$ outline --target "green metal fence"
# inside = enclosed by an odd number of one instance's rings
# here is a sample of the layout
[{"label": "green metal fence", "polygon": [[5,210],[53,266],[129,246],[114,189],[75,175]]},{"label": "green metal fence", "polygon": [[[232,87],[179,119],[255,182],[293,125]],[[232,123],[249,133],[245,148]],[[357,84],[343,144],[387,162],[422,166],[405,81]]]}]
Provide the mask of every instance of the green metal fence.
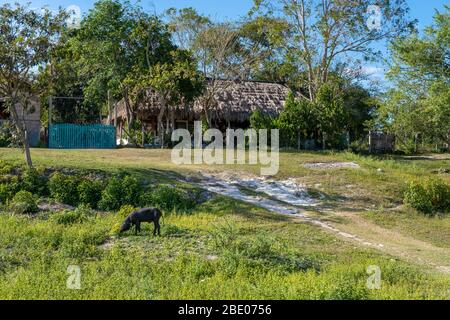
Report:
[{"label": "green metal fence", "polygon": [[56,149],[112,149],[116,147],[116,134],[114,126],[96,124],[92,125],[59,124],[52,124],[49,129],[49,148]]}]

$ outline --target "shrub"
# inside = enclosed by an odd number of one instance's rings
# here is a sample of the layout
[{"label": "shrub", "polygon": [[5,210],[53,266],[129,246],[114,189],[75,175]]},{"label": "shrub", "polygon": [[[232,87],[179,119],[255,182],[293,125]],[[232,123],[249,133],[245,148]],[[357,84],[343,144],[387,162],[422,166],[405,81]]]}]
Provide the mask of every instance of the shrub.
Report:
[{"label": "shrub", "polygon": [[92,209],[93,208],[97,208],[98,204],[101,199],[102,186],[101,182],[97,181],[87,180],[83,180],[78,186],[77,190],[79,195],[79,202],[82,204],[90,205]]},{"label": "shrub", "polygon": [[9,174],[13,171],[14,167],[8,163],[0,160],[0,174]]},{"label": "shrub", "polygon": [[53,214],[51,218],[54,222],[58,224],[69,225],[77,223],[82,223],[89,219],[90,217],[94,215],[94,213],[88,206],[84,205],[81,205],[72,211],[68,210],[65,210],[61,212]]},{"label": "shrub", "polygon": [[121,181],[116,177],[113,177],[109,182],[105,189],[102,192],[102,197],[98,205],[100,209],[105,210],[118,210],[122,204],[122,198],[123,194],[122,185]]},{"label": "shrub", "polygon": [[440,212],[450,212],[450,185],[446,184],[444,181],[436,179],[432,179],[428,181],[427,188],[428,193],[433,207],[435,211]]},{"label": "shrub", "polygon": [[189,210],[194,208],[195,204],[194,200],[192,200],[186,192],[166,185],[160,185],[154,189],[151,194],[151,198],[152,204],[165,211],[180,210]]},{"label": "shrub", "polygon": [[38,212],[39,210],[38,206],[37,205],[37,201],[33,194],[27,191],[23,190],[17,193],[14,197],[12,201],[9,206],[10,210],[17,214],[34,213]]},{"label": "shrub", "polygon": [[130,176],[126,176],[122,181],[122,204],[138,205],[139,203],[140,196],[142,192],[142,188],[140,183],[138,179],[134,177]]},{"label": "shrub", "polygon": [[67,204],[72,205],[76,205],[79,200],[78,189],[79,179],[74,176],[70,176],[66,175],[56,172],[50,177],[49,182],[49,188],[51,196],[58,201]]},{"label": "shrub", "polygon": [[17,192],[21,190],[21,183],[18,177],[16,176],[12,176],[14,177],[9,177],[1,182],[0,185],[0,203],[6,204],[8,201],[12,199]]},{"label": "shrub", "polygon": [[0,186],[0,203],[6,203],[10,196],[8,191],[7,184],[1,183]]},{"label": "shrub", "polygon": [[140,203],[140,199],[142,192],[142,188],[139,180],[131,176],[125,176],[122,180],[118,176],[111,179],[106,187],[102,192],[102,198],[99,203],[99,207],[103,210],[117,210],[123,205],[137,205]]},{"label": "shrub", "polygon": [[22,175],[22,189],[33,193],[42,196],[48,196],[48,178],[41,174],[34,168],[27,168]]},{"label": "shrub", "polygon": [[450,186],[446,184],[442,181],[437,179],[429,179],[422,182],[414,181],[410,182],[404,194],[404,203],[417,210],[425,214],[431,215],[437,212],[450,212]]},{"label": "shrub", "polygon": [[141,194],[139,201],[139,206],[142,207],[149,207],[154,206],[153,201],[153,195],[151,191],[149,191]]},{"label": "shrub", "polygon": [[1,183],[0,186],[0,203],[6,204],[12,197],[13,196],[11,192],[9,184]]}]

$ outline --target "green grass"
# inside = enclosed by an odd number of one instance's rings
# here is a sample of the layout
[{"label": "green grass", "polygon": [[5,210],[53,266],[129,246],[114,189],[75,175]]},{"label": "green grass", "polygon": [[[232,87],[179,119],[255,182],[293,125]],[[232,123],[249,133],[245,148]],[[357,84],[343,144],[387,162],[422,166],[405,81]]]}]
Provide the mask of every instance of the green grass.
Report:
[{"label": "green grass", "polygon": [[[315,226],[280,216],[241,202],[218,196],[198,207],[190,214],[166,213],[162,225],[162,237],[151,237],[152,227],[144,225],[143,234],[136,236],[130,232],[119,238],[111,235],[111,228],[120,221],[114,213],[102,213],[71,224],[62,224],[52,218],[53,212],[41,213],[36,216],[12,215],[7,212],[0,213],[0,299],[450,299],[450,277],[430,270],[387,253],[362,246],[329,233]],[[308,186],[326,195],[325,205],[338,210],[361,210],[360,217],[383,227],[447,248],[450,242],[448,218],[427,218],[400,206],[394,211],[386,209],[399,206],[404,181],[422,175],[437,175],[448,181],[448,175],[441,168],[449,168],[448,160],[405,160],[401,158],[383,159],[358,156],[347,153],[282,153],[280,172],[276,178],[297,177]],[[37,166],[103,170],[109,172],[125,171],[155,182],[173,183],[180,175],[196,175],[199,170],[219,171],[222,167],[176,166],[170,162],[170,152],[165,150],[63,151],[36,149],[31,153]],[[324,170],[303,168],[305,162],[354,161],[361,165],[361,170],[346,169]],[[71,290],[66,287],[68,265],[78,265],[81,269],[81,290]],[[366,270],[371,264],[381,267],[381,290],[371,290],[366,287],[368,276]],[[22,163],[21,151],[12,149],[0,149],[0,159],[15,164]],[[257,172],[257,166],[226,166],[248,173]],[[377,168],[383,168],[383,173],[377,173]]]},{"label": "green grass", "polygon": [[[113,214],[96,217],[89,221],[68,226],[58,224],[44,217],[0,216],[1,243],[0,298],[5,299],[253,299],[303,299],[448,298],[446,289],[450,282],[442,277],[421,272],[418,268],[373,252],[356,248],[314,227],[304,224],[293,224],[285,219],[275,219],[243,204],[232,203],[224,199],[215,199],[191,215],[170,215],[165,217],[162,238],[150,237],[150,228],[146,227],[142,236],[126,235],[118,240],[110,240],[108,234],[111,226],[116,219]],[[367,280],[366,268],[370,265],[378,265],[382,269],[382,290],[368,290],[365,285]],[[66,288],[68,265],[77,265],[81,267],[81,290],[70,290]],[[211,212],[211,207],[217,207],[217,212]]]}]

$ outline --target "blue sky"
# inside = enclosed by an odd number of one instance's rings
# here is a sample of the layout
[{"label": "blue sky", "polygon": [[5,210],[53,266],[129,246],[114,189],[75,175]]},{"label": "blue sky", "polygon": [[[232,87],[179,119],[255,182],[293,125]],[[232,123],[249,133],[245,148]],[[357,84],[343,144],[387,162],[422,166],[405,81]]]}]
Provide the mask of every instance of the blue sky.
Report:
[{"label": "blue sky", "polygon": [[[222,19],[234,19],[245,14],[252,6],[253,0],[140,0],[143,6],[152,10],[156,8],[156,12],[161,12],[170,7],[194,7],[200,12]],[[448,1],[442,0],[407,0],[411,9],[411,16],[419,20],[419,27],[423,27],[431,22],[434,9],[442,9]],[[60,6],[64,8],[70,5],[78,5],[84,13],[91,8],[96,0],[61,0],[57,1],[45,0],[19,0],[18,2],[22,3],[31,2],[33,7],[41,7],[47,5],[53,8]],[[11,2],[13,1],[0,0],[0,3]],[[135,0],[131,2],[136,2]]]},{"label": "blue sky", "polygon": [[[172,7],[182,8],[185,7],[193,7],[202,13],[210,16],[219,20],[232,20],[237,18],[246,14],[253,4],[253,0],[141,0],[140,3],[146,9],[160,13],[166,9]],[[421,31],[424,27],[431,24],[433,15],[436,9],[442,10],[449,1],[443,0],[407,0],[411,10],[410,17],[419,21],[418,26]],[[40,8],[47,5],[55,9],[59,7],[66,8],[71,5],[76,5],[80,7],[82,12],[85,13],[92,7],[96,0],[62,0],[58,1],[44,0],[18,0],[19,3],[24,3],[31,2],[32,8]],[[384,72],[382,64],[372,64],[365,67],[372,75],[372,77],[384,80]],[[381,43],[375,46],[385,52],[385,44]],[[0,4],[11,1],[0,0]],[[137,0],[129,0],[133,3]]]}]

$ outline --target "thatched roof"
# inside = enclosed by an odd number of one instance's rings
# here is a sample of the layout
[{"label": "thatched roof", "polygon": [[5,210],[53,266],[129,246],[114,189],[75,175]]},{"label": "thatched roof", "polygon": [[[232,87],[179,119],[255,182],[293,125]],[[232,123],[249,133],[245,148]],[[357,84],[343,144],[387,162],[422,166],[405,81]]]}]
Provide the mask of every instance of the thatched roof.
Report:
[{"label": "thatched roof", "polygon": [[[191,119],[200,119],[205,104],[205,100],[209,94],[212,98],[207,109],[212,120],[219,120],[236,121],[240,122],[248,120],[253,111],[259,109],[265,114],[272,116],[277,116],[284,107],[284,106],[289,89],[284,85],[275,83],[252,81],[228,80],[207,80],[206,93],[201,97],[195,100],[193,104],[184,106],[172,106],[177,118]],[[139,117],[152,117],[157,116],[160,109],[160,102],[157,93],[150,89],[146,93],[145,103],[138,108]],[[123,100],[118,104],[118,117],[124,118],[126,114]]]}]

